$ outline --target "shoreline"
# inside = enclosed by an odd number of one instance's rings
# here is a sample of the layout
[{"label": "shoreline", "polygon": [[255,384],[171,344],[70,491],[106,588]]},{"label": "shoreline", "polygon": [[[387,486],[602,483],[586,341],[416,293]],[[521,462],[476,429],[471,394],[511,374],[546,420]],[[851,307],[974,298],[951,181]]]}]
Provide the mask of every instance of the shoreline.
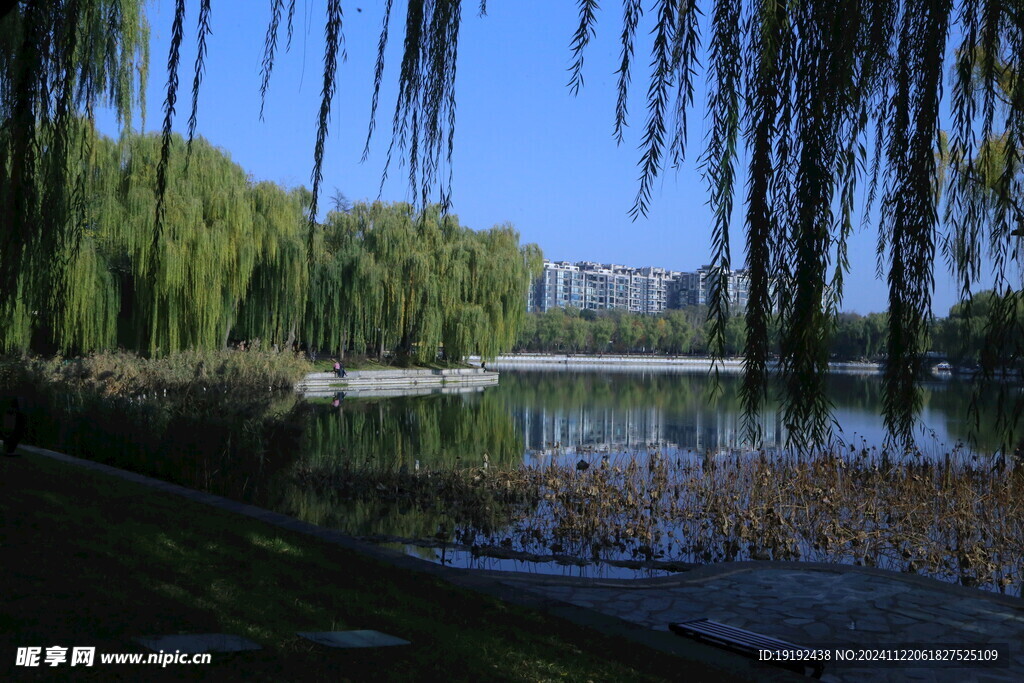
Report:
[{"label": "shoreline", "polygon": [[[715,364],[723,372],[737,373],[743,371],[743,360],[738,358],[727,358],[716,361],[709,357],[673,356],[658,356],[619,354],[592,355],[588,354],[540,354],[524,353],[500,355],[487,362],[488,366],[500,370],[504,368],[539,369],[591,368],[596,367],[609,370],[626,370],[636,368],[647,370],[684,371],[710,371]],[[842,362],[829,362],[829,372],[876,375],[883,373],[883,365],[876,363]],[[466,361],[479,366],[481,362],[480,356],[471,356]],[[774,369],[778,364],[770,362],[769,369]]]}]

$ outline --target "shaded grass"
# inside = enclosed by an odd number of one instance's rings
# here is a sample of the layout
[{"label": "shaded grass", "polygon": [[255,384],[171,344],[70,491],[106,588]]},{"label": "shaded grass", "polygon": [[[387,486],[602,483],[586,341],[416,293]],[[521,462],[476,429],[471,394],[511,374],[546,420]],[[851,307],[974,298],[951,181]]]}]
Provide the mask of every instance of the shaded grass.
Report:
[{"label": "shaded grass", "polygon": [[[31,455],[0,460],[0,551],[5,559],[0,628],[0,676],[83,676],[91,678],[218,678],[269,680],[654,680],[675,678],[684,663],[693,672],[692,664],[588,631],[556,619],[450,586],[433,578],[386,565],[323,542],[119,480]],[[96,646],[98,653],[144,651],[130,640],[133,636],[178,633],[229,632],[249,637],[265,646],[263,651],[215,656],[210,666],[104,666],[29,670],[14,667],[17,646]],[[296,638],[295,630],[375,629],[410,640],[411,646],[358,650],[330,650]]]}]

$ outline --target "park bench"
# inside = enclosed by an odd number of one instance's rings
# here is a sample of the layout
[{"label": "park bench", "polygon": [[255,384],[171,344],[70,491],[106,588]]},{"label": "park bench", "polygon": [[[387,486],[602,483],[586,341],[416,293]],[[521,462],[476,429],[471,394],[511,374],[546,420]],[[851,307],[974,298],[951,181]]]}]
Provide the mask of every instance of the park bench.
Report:
[{"label": "park bench", "polygon": [[[802,650],[811,653],[812,649],[732,626],[703,618],[670,624],[670,630],[676,634],[694,639],[698,641],[724,648],[755,659],[759,659],[759,651]],[[822,662],[813,660],[786,660],[778,661],[774,659],[770,663],[802,674],[820,678],[823,672],[824,667]]]}]

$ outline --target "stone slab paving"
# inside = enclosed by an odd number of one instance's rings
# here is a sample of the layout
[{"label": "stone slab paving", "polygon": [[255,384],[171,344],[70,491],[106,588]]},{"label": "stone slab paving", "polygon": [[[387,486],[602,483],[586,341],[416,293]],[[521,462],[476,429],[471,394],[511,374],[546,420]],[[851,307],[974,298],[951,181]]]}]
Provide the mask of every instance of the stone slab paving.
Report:
[{"label": "stone slab paving", "polygon": [[964,588],[921,577],[848,567],[788,563],[783,567],[745,563],[710,567],[673,577],[631,582],[583,579],[505,576],[505,583],[542,596],[600,612],[659,631],[666,631],[670,622],[706,618],[801,645],[837,648],[955,647],[1000,645],[1001,666],[960,668],[908,667],[880,663],[871,667],[827,664],[822,680],[841,681],[887,680],[956,681],[1024,681],[1024,600]]}]

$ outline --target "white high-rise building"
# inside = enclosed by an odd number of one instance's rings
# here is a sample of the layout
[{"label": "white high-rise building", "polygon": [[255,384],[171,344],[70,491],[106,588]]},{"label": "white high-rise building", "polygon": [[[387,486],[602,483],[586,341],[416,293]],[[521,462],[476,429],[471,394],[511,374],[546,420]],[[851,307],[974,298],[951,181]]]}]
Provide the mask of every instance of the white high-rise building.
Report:
[{"label": "white high-rise building", "polygon": [[[719,278],[711,266],[704,266],[696,272],[679,272],[651,266],[636,268],[613,264],[545,260],[543,273],[535,280],[528,295],[527,310],[541,312],[557,308],[574,307],[583,310],[624,310],[636,313],[656,314],[670,308],[679,308],[690,305],[706,305]],[[731,307],[737,312],[744,310],[748,301],[749,279],[745,270],[729,271],[727,279]]]},{"label": "white high-rise building", "polygon": [[[691,273],[681,273],[679,278],[674,285],[674,292],[675,298],[674,307],[680,307],[692,305],[708,305],[714,295],[720,277],[712,266],[706,265]],[[745,270],[732,270],[725,274],[730,308],[738,312],[745,311],[749,299],[749,273]]]}]

